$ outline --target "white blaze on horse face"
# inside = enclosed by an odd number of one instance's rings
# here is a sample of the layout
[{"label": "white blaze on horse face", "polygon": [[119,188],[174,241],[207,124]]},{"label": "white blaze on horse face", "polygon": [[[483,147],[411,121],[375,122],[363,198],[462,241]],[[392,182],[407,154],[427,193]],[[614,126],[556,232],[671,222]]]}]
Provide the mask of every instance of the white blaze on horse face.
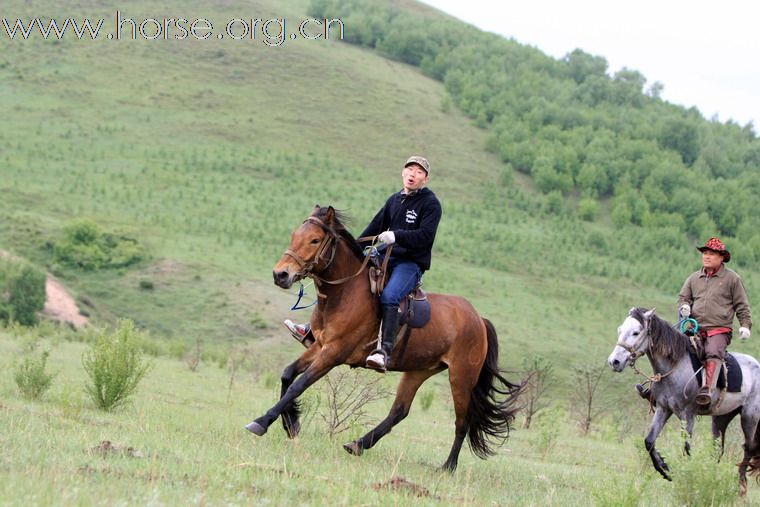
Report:
[{"label": "white blaze on horse face", "polygon": [[[630,350],[637,350],[642,344],[641,336],[642,326],[640,322],[629,315],[618,328],[618,341],[608,359],[608,363],[615,371],[620,372],[625,368],[631,355]],[[621,346],[622,343],[625,347]]]}]

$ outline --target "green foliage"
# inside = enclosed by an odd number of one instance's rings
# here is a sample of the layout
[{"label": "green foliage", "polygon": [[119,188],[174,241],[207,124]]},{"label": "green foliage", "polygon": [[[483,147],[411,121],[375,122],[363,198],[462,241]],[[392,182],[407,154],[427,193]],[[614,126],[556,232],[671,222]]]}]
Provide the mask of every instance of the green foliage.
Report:
[{"label": "green foliage", "polygon": [[565,411],[558,407],[551,407],[541,412],[534,425],[535,431],[533,438],[534,445],[538,452],[544,457],[548,456],[556,446],[560,432],[561,422],[566,419],[567,415]]},{"label": "green foliage", "polygon": [[0,256],[0,321],[5,323],[16,322],[28,326],[38,323],[37,313],[43,309],[46,299],[45,284],[46,278],[45,273],[28,263]]},{"label": "green foliage", "polygon": [[145,249],[138,243],[136,239],[103,231],[101,227],[94,222],[86,219],[79,219],[68,222],[63,228],[63,238],[54,247],[54,253],[58,261],[85,271],[94,271],[125,267],[132,265],[146,258]]},{"label": "green foliage", "polygon": [[[575,49],[557,62],[534,49],[450,20],[432,20],[421,14],[406,12],[391,2],[320,0],[311,2],[310,13],[321,16],[339,16],[347,21],[354,32],[373,35],[350,38],[349,42],[375,48],[395,59],[414,65],[444,84],[449,98],[479,126],[493,131],[487,147],[520,172],[531,175],[537,188],[544,193],[577,191],[589,197],[610,198],[622,182],[636,198],[613,208],[615,226],[627,224],[656,228],[663,218],[650,219],[649,215],[664,212],[682,216],[682,220],[667,218],[668,224],[676,224],[682,233],[703,234],[712,222],[722,234],[734,236],[740,225],[758,222],[743,210],[760,207],[760,192],[748,193],[740,199],[704,176],[732,179],[756,177],[760,150],[760,143],[751,125],[742,128],[730,122],[725,125],[705,120],[697,111],[669,104],[658,98],[663,86],[656,82],[645,92],[646,77],[636,70],[624,68],[609,76],[606,59]],[[705,214],[675,207],[675,193],[685,186],[705,204]],[[577,209],[583,220],[588,220],[590,209]],[[664,182],[661,176],[666,174],[675,185]],[[653,181],[648,178],[651,173],[659,173]],[[732,198],[742,204],[731,205]]]},{"label": "green foliage", "polygon": [[141,346],[144,336],[136,330],[132,321],[128,320],[121,320],[114,332],[102,331],[90,348],[82,357],[82,362],[89,379],[85,389],[97,407],[106,411],[110,411],[126,404],[137,389],[139,383],[149,370],[152,365],[143,358]]},{"label": "green foliage", "polygon": [[33,400],[40,398],[51,386],[55,375],[46,371],[46,367],[49,351],[45,351],[38,357],[34,357],[31,354],[24,357],[22,361],[18,364],[14,372],[14,380],[20,392],[25,398]]},{"label": "green foliage", "polygon": [[597,201],[593,198],[589,197],[585,197],[579,201],[578,206],[578,215],[582,220],[587,221],[594,221],[598,212],[598,205]]},{"label": "green foliage", "polygon": [[694,507],[725,505],[732,505],[737,502],[739,490],[737,483],[737,477],[736,466],[724,466],[719,461],[720,453],[720,443],[717,439],[693,443],[690,456],[682,457],[672,468],[673,485],[672,496],[673,504]]}]

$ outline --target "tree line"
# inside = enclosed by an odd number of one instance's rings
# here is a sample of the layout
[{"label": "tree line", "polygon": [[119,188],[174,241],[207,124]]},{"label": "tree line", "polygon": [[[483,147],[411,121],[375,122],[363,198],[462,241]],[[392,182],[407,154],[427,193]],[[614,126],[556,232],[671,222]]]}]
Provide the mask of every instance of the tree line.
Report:
[{"label": "tree line", "polygon": [[664,87],[659,81],[649,85],[640,71],[624,68],[611,74],[606,59],[577,49],[556,60],[533,48],[446,17],[405,10],[388,2],[311,0],[308,14],[320,18],[340,17],[345,22],[347,42],[371,48],[391,58],[419,67],[423,73],[443,83],[453,102],[478,125],[490,131],[487,147],[515,170],[531,176],[536,187],[545,194],[578,197],[577,213],[582,220],[594,220],[600,203],[609,203],[614,226],[669,227],[699,239],[720,233],[747,252],[760,252],[760,214],[752,212],[760,203],[760,143],[752,125],[704,119],[697,109],[670,104],[659,98]]}]

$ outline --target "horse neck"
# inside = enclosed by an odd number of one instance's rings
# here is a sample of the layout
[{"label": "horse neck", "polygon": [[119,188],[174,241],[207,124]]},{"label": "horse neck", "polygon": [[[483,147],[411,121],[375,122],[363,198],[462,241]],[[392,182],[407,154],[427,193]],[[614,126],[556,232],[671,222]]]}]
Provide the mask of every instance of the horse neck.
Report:
[{"label": "horse neck", "polygon": [[344,240],[338,240],[336,250],[335,257],[330,265],[325,269],[319,273],[318,277],[324,280],[338,280],[349,277],[353,277],[344,282],[336,285],[328,283],[318,283],[319,290],[328,298],[320,298],[320,304],[325,299],[334,301],[349,293],[356,297],[352,292],[358,287],[362,287],[367,286],[367,294],[369,295],[367,270],[366,265],[358,275],[356,275],[362,264],[350,249]]},{"label": "horse neck", "polygon": [[662,354],[654,354],[650,348],[646,353],[652,367],[654,373],[659,374],[664,374],[670,371],[687,367],[691,369],[691,363],[688,357],[688,352],[674,361]]}]

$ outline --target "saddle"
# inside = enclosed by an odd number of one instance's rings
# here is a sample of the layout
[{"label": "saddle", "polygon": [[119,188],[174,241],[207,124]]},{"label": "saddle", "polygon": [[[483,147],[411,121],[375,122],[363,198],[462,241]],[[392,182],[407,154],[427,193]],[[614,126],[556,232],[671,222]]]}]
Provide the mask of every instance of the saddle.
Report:
[{"label": "saddle", "polygon": [[[734,393],[741,391],[743,376],[741,368],[736,359],[731,353],[727,353],[725,359],[720,368],[717,381],[717,389],[724,390]],[[696,379],[698,385],[702,385],[702,361],[698,355],[690,348],[689,353],[693,369],[696,374]],[[728,378],[726,381],[726,375]]]},{"label": "saddle", "polygon": [[431,314],[430,309],[430,304],[427,298],[427,294],[421,289],[421,281],[412,291],[408,296],[401,301],[400,308],[401,317],[399,322],[400,326],[406,325],[411,328],[422,328],[430,319]]}]

